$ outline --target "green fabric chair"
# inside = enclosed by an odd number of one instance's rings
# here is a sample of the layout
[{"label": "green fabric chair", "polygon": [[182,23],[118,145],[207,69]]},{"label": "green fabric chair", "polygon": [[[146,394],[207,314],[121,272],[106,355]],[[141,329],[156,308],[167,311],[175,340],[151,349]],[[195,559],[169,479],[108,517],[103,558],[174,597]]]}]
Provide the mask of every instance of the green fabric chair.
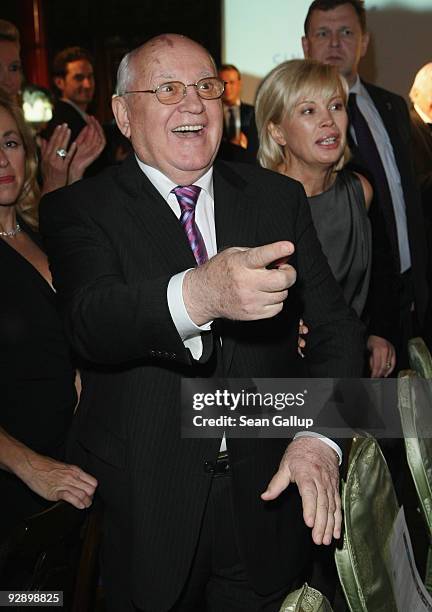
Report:
[{"label": "green fabric chair", "polygon": [[432,378],[432,357],[425,343],[421,337],[412,338],[408,343],[408,350],[410,365],[411,369],[415,371],[420,376],[427,379]]},{"label": "green fabric chair", "polygon": [[332,609],[326,597],[316,590],[306,584],[303,587],[289,594],[284,601],[280,610],[280,612],[332,612]]},{"label": "green fabric chair", "polygon": [[339,577],[347,602],[351,612],[393,612],[397,609],[387,557],[386,548],[399,508],[390,473],[378,443],[372,436],[354,438],[350,453],[346,482],[342,482],[342,505],[344,513],[344,530],[342,548],[335,551],[335,558]]},{"label": "green fabric chair", "polygon": [[[425,346],[410,344],[410,360],[413,355],[412,365],[418,368],[416,372],[404,371],[399,374],[398,385],[399,410],[404,434],[406,451],[408,464],[412,475],[421,509],[432,541],[432,402],[431,383],[423,380],[422,373],[427,372],[429,367],[430,355]],[[432,595],[432,544],[429,549],[425,575],[425,586]]]}]

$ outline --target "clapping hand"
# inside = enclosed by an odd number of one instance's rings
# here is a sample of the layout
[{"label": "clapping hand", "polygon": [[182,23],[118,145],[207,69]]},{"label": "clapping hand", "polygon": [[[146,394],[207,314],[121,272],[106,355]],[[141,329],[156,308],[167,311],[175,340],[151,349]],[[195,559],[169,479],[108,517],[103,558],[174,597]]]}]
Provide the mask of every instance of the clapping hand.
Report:
[{"label": "clapping hand", "polygon": [[104,132],[99,122],[93,117],[89,115],[87,124],[80,132],[76,140],[67,149],[72,132],[66,124],[58,125],[48,141],[42,138],[37,139],[41,152],[41,170],[43,182],[42,194],[44,194],[72,183],[81,179],[88,166],[96,160],[103,150],[106,144]]},{"label": "clapping hand", "polygon": [[95,117],[89,116],[87,125],[82,129],[74,143],[76,147],[76,152],[71,161],[69,170],[68,183],[69,184],[81,179],[87,167],[97,159],[105,147],[106,141],[102,127]]},{"label": "clapping hand", "polygon": [[70,163],[76,151],[77,145],[73,142],[67,151],[71,135],[71,131],[66,123],[56,126],[48,142],[42,138],[37,138],[41,153],[41,171],[43,182],[42,194],[56,190],[66,185],[68,181],[68,175]]}]

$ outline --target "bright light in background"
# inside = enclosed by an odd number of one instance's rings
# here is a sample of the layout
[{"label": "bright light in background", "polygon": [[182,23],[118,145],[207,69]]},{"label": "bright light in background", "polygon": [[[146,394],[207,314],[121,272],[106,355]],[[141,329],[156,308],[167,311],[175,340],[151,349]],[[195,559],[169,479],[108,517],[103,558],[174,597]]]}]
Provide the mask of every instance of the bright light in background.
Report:
[{"label": "bright light in background", "polygon": [[47,123],[52,117],[52,111],[53,105],[48,95],[45,91],[40,89],[35,86],[29,86],[24,89],[22,99],[23,97],[23,110],[26,121],[33,123]]}]

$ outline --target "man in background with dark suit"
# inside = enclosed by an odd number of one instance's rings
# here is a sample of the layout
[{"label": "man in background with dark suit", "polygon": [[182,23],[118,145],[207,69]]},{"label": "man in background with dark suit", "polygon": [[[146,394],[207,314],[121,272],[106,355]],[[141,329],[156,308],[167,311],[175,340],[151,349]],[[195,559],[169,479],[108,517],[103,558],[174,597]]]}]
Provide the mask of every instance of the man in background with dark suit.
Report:
[{"label": "man in background with dark suit", "polygon": [[69,47],[57,53],[54,59],[52,69],[53,82],[60,95],[54,106],[53,116],[43,136],[48,139],[57,125],[67,123],[71,131],[71,143],[75,140],[80,132],[87,124],[87,110],[94,97],[95,91],[95,79],[92,59],[85,49],[78,47]]},{"label": "man in background with dark suit", "polygon": [[[413,136],[413,147],[415,171],[421,192],[429,254],[428,275],[429,290],[431,296],[432,280],[432,63],[428,63],[419,70],[416,76],[409,95],[413,105],[410,112]],[[430,306],[428,310],[425,338],[430,348],[432,346],[432,310]]]},{"label": "man in background with dark suit", "polygon": [[413,130],[413,142],[414,162],[417,175],[422,193],[425,213],[432,211],[432,63],[428,63],[421,68],[417,73],[409,95],[413,105],[410,112]]},{"label": "man in background with dark suit", "polygon": [[[347,81],[350,89],[348,108],[350,118],[349,139],[353,158],[350,165],[367,175],[373,184],[375,196],[370,215],[372,225],[376,279],[373,271],[368,308],[370,313],[369,336],[372,370],[374,363],[393,370],[395,353],[391,342],[396,344],[397,369],[408,367],[407,342],[409,338],[421,332],[424,326],[428,295],[426,276],[427,251],[420,197],[413,170],[411,152],[411,133],[408,109],[402,97],[360,80],[358,73],[359,62],[368,50],[369,36],[366,30],[366,13],[363,0],[316,0],[310,5],[305,22],[305,34],[302,40],[304,56],[337,66]],[[379,268],[384,269],[386,250],[390,258],[390,265],[398,283],[398,299],[394,300],[389,285],[393,281],[381,278],[377,265],[380,258]],[[389,328],[389,322],[395,319],[393,313],[397,315],[395,325]],[[382,243],[386,247],[376,254]]]},{"label": "man in background with dark suit", "polygon": [[[349,88],[348,114],[350,119],[349,138],[353,168],[366,174],[373,184],[374,196],[369,215],[371,221],[373,251],[372,276],[367,305],[368,343],[371,371],[376,367],[400,370],[409,367],[407,344],[410,337],[421,333],[428,337],[428,318],[427,249],[420,194],[413,169],[412,156],[411,127],[407,105],[401,96],[362,81],[358,73],[359,62],[368,50],[369,39],[366,24],[366,13],[363,0],[315,0],[310,6],[306,18],[302,43],[305,56],[337,66],[347,81]],[[404,505],[411,532],[416,534],[414,547],[423,546],[423,530],[417,531],[418,519],[415,502],[416,497],[406,460],[404,446],[400,439],[379,440],[390,468],[400,503]],[[396,365],[394,354],[393,343],[396,348]]]},{"label": "man in background with dark suit", "polygon": [[237,67],[231,64],[223,64],[219,69],[219,76],[225,83],[225,90],[222,98],[223,102],[224,118],[223,140],[247,150],[251,157],[256,158],[258,147],[258,139],[253,106],[241,101],[241,97],[242,81],[240,72]]},{"label": "man in background with dark suit", "polygon": [[[41,207],[41,224],[68,336],[77,353],[88,362],[82,371],[82,394],[76,425],[75,458],[97,477],[105,509],[103,568],[107,610],[127,612],[133,610],[191,612],[277,612],[287,592],[303,581],[312,543],[327,545],[340,534],[341,514],[338,481],[339,448],[333,440],[300,432],[294,440],[217,438],[181,439],[181,378],[235,378],[296,376],[306,371],[312,376],[356,377],[361,373],[363,335],[360,324],[348,307],[321,251],[303,189],[294,181],[249,164],[214,163],[222,133],[222,83],[209,52],[188,38],[171,34],[158,36],[125,56],[120,64],[113,110],[121,132],[132,142],[134,152],[122,165],[107,169],[103,174],[46,196]],[[302,313],[311,323],[307,358],[300,359],[297,352],[298,321]]]},{"label": "man in background with dark suit", "polygon": [[[54,105],[53,116],[41,136],[47,140],[51,137],[55,129],[59,126],[66,124],[70,130],[69,146],[75,142],[86,126],[90,124],[93,130],[97,131],[99,137],[105,142],[104,131],[96,118],[88,114],[88,109],[94,97],[95,91],[95,80],[93,63],[89,53],[81,47],[69,47],[57,53],[54,59],[52,71],[54,85],[60,94]],[[98,158],[86,169],[85,176],[90,176],[95,174],[103,168],[104,164],[101,157],[103,149]]]}]

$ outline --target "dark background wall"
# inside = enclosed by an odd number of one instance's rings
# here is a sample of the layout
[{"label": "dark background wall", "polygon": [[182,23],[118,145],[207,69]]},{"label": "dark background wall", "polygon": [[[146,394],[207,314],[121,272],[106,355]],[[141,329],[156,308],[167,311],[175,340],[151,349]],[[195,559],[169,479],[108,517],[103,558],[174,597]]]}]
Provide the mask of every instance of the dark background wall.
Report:
[{"label": "dark background wall", "polygon": [[[96,99],[94,104],[96,113],[102,121],[108,121],[111,115],[109,101],[114,89],[116,69],[123,54],[156,34],[167,32],[174,32],[187,35],[203,44],[219,63],[221,54],[221,0],[209,0],[203,2],[193,0],[40,0],[39,4],[42,11],[45,28],[45,38],[49,64],[56,52],[68,46],[77,45],[83,46],[91,52],[94,58],[97,83]],[[1,0],[0,17],[11,21],[19,28],[22,37],[21,44],[23,58],[32,52],[25,37],[26,25],[38,3],[31,0]]]}]

